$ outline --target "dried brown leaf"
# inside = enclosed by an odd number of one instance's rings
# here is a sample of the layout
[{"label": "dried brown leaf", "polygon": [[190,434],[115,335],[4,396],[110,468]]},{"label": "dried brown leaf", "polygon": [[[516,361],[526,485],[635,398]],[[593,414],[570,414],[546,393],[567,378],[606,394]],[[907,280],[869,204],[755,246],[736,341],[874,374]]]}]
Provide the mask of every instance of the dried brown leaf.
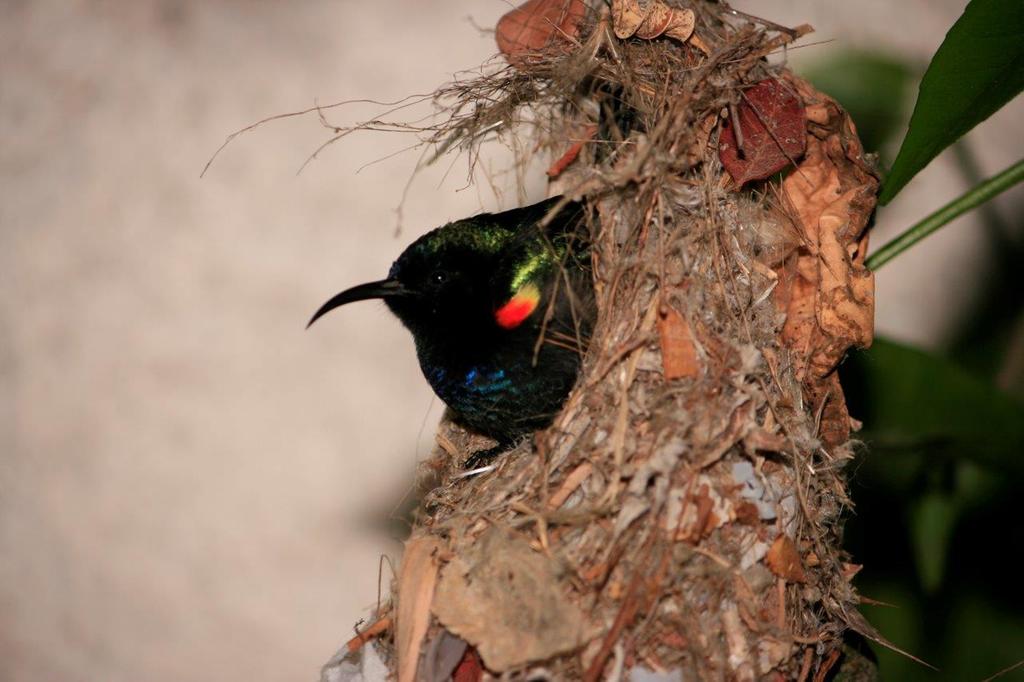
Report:
[{"label": "dried brown leaf", "polygon": [[495,36],[498,47],[512,65],[519,67],[528,66],[532,57],[545,53],[568,50],[571,46],[569,39],[578,36],[579,25],[586,13],[586,6],[582,0],[529,0],[502,16],[497,23]]},{"label": "dried brown leaf", "polygon": [[753,526],[760,523],[760,514],[757,506],[750,502],[746,501],[740,501],[735,508],[736,521],[743,524]]},{"label": "dried brown leaf", "polygon": [[691,38],[695,25],[696,18],[693,10],[672,7],[660,0],[614,0],[612,4],[613,27],[617,38],[624,39],[635,37],[649,40],[665,35],[684,42]]},{"label": "dried brown leaf", "polygon": [[728,119],[723,123],[719,146],[719,158],[734,182],[740,185],[750,181],[764,179],[787,167],[802,156],[807,144],[806,119],[802,102],[790,86],[780,80],[765,79],[743,93],[742,100],[735,108],[738,121]]},{"label": "dried brown leaf", "polygon": [[778,269],[779,283],[772,295],[778,307],[787,313],[782,340],[793,351],[797,377],[803,382],[805,397],[818,415],[818,437],[829,447],[847,441],[852,426],[835,368],[851,347],[869,347],[873,336],[874,299],[873,276],[864,265],[867,246],[866,226],[875,204],[878,182],[865,160],[851,120],[836,103],[796,78],[786,79],[814,113],[804,160],[781,184],[786,211],[802,234],[802,246]]},{"label": "dried brown leaf", "polygon": [[773,543],[765,558],[765,563],[774,574],[790,582],[801,583],[806,582],[806,575],[795,544],[791,538],[784,534],[780,534]]},{"label": "dried brown leaf", "polygon": [[546,173],[550,178],[556,178],[570,165],[577,159],[584,145],[596,135],[597,131],[597,125],[590,124],[583,128],[581,137],[572,143],[568,150],[557,160],[549,167]]},{"label": "dried brown leaf", "polygon": [[666,307],[663,313],[659,316],[657,326],[659,334],[662,356],[663,370],[666,381],[686,377],[697,377],[700,367],[692,334],[689,325],[684,317],[672,307]]},{"label": "dried brown leaf", "polygon": [[577,647],[587,638],[588,626],[581,609],[566,597],[558,581],[559,570],[554,562],[530,548],[529,543],[517,536],[495,527],[474,544],[471,551],[465,550],[443,569],[433,609],[434,613],[447,629],[461,637],[475,647],[489,670],[500,672],[534,661],[542,660]]}]

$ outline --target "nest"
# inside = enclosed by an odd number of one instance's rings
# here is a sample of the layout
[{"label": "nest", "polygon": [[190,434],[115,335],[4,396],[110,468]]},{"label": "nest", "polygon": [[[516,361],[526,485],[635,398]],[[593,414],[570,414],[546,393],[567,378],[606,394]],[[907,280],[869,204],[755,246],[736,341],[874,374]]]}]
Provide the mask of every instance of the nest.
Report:
[{"label": "nest", "polygon": [[[429,488],[405,551],[392,602],[382,607],[375,625],[346,648],[354,652],[375,635],[377,652],[402,681],[462,679],[619,679],[632,667],[671,672],[686,680],[825,679],[839,658],[846,629],[877,637],[857,612],[852,565],[841,548],[843,511],[850,507],[842,469],[852,456],[851,421],[835,369],[849,348],[871,343],[874,280],[863,264],[877,180],[848,117],[835,102],[765,58],[810,29],[786,29],[712,3],[613,2],[610,7],[533,1],[503,18],[497,36],[510,65],[440,89],[435,96],[446,116],[428,135],[440,151],[462,147],[472,156],[486,135],[527,124],[538,146],[552,153],[552,192],[587,198],[593,230],[595,284],[600,313],[577,386],[553,426],[499,459],[494,471],[467,477],[459,464],[481,439],[443,420],[435,453],[420,469]],[[657,33],[652,5],[677,12],[674,27]],[[678,27],[681,12],[691,12],[690,35]]]}]

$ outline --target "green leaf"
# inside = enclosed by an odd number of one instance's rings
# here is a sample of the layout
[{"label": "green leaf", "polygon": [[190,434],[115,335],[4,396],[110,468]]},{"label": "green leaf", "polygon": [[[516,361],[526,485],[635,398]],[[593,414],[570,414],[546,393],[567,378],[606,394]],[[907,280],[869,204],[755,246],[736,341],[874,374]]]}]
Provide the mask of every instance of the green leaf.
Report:
[{"label": "green leaf", "polygon": [[872,449],[893,448],[923,452],[928,457],[973,461],[990,469],[1024,476],[1024,405],[1003,393],[986,381],[937,356],[884,339],[876,339],[871,348],[853,355],[843,368],[842,378],[850,400],[851,414],[864,422],[864,430],[860,436]]},{"label": "green leaf", "polygon": [[909,129],[879,198],[880,204],[886,204],[922,169],[943,150],[1018,94],[1024,87],[1024,3],[1019,0],[972,0],[948,33],[933,58],[922,80],[917,101],[909,125]]}]

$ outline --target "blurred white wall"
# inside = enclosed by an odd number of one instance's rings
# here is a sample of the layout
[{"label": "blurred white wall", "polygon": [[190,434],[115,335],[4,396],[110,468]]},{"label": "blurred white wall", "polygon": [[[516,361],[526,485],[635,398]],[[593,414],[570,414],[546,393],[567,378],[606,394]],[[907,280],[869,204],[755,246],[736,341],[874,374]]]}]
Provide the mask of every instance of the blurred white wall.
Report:
[{"label": "blurred white wall", "polygon": [[[481,200],[458,165],[440,190],[442,168],[423,174],[406,202],[407,234],[396,240],[394,210],[416,158],[414,153],[354,172],[412,141],[392,134],[353,135],[296,176],[299,165],[328,135],[314,116],[276,123],[237,140],[201,180],[201,167],[229,132],[264,116],[355,97],[392,99],[427,90],[492,54],[491,40],[471,28],[467,16],[492,25],[503,5],[465,2],[61,2],[3,2],[0,34],[0,680],[310,680],[376,596],[378,553],[394,550],[352,528],[355,515],[368,507],[385,508],[401,491],[432,429],[423,425],[433,398],[419,375],[409,340],[380,304],[364,303],[303,331],[311,311],[343,286],[380,277],[414,231],[480,210]],[[339,123],[352,123],[380,109],[364,106],[330,112]]]},{"label": "blurred white wall", "polygon": [[[198,172],[228,132],[265,116],[350,98],[390,100],[425,91],[493,54],[492,41],[472,25],[491,26],[509,5],[495,0],[335,2],[4,0],[0,22],[0,680],[309,680],[376,598],[378,554],[395,548],[359,530],[353,520],[368,508],[383,508],[400,494],[440,412],[417,370],[410,340],[379,303],[353,306],[304,331],[307,317],[323,300],[347,285],[381,277],[404,244],[429,227],[481,210],[512,207],[519,198],[467,185],[464,161],[427,170],[413,183],[405,204],[405,233],[395,239],[395,212],[417,156],[414,152],[356,170],[412,142],[392,133],[357,133],[327,150],[298,177],[294,171],[328,134],[312,116],[273,122],[233,142],[202,180]],[[879,326],[904,338],[934,343],[970,291],[978,241],[965,224],[937,237],[879,278]],[[964,4],[956,2],[803,2],[742,2],[742,6],[784,23],[812,22],[832,45],[887,46],[924,61]],[[959,176],[942,160],[887,211],[879,232],[892,234],[961,189]],[[974,135],[989,174],[1020,155],[1020,107],[993,120]],[[330,111],[330,119],[347,125],[373,115],[380,107],[358,105]]]}]

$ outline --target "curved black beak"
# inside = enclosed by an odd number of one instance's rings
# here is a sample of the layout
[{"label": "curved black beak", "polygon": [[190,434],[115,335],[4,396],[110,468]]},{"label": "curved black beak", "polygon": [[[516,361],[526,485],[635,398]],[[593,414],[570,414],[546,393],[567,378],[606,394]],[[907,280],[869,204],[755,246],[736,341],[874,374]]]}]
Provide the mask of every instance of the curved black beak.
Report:
[{"label": "curved black beak", "polygon": [[319,308],[307,324],[307,329],[318,319],[330,311],[340,306],[357,301],[403,295],[408,292],[403,287],[401,283],[393,279],[388,279],[355,286],[334,296]]}]

